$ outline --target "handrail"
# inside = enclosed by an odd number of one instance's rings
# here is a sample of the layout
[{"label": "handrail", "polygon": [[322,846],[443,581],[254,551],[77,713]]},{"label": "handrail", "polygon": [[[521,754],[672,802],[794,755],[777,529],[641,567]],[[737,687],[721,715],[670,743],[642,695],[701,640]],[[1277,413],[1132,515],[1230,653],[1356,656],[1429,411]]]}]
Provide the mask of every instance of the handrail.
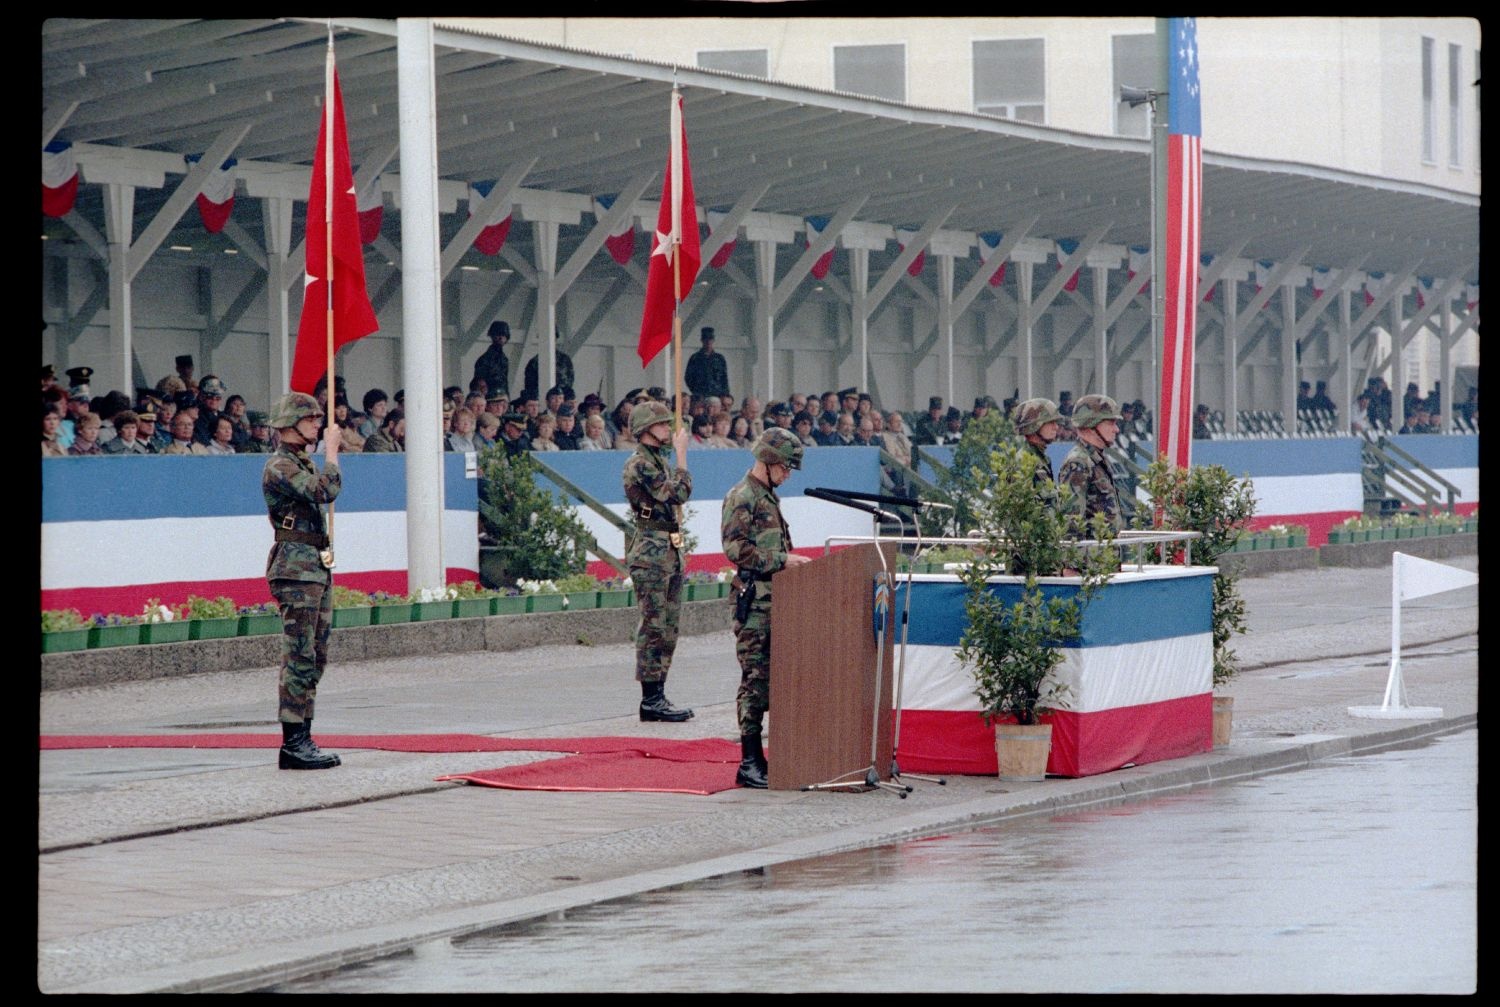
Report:
[{"label": "handrail", "polygon": [[[897,470],[914,485],[920,489],[924,489],[935,494],[943,495],[941,491],[935,484],[919,474],[914,467],[905,464],[887,452],[884,448],[879,448],[879,461]],[[914,461],[916,456],[916,448],[913,448]]]},{"label": "handrail", "polygon": [[1393,454],[1405,461],[1451,493],[1461,495],[1461,490],[1455,485],[1441,476],[1435,471],[1417,459],[1394,442],[1382,436],[1378,445],[1380,450]]},{"label": "handrail", "polygon": [[[572,482],[541,462],[537,467],[540,475],[553,483],[566,494],[573,497],[591,510],[603,517],[626,536],[627,540],[634,530],[634,526]],[[602,548],[594,536],[590,535],[585,548],[623,575],[629,576],[629,569],[622,561]]]},{"label": "handrail", "polygon": [[[1438,500],[1439,488],[1446,493],[1446,510],[1450,513],[1454,512],[1455,498],[1462,495],[1459,488],[1383,435],[1372,438],[1367,437],[1365,447],[1375,463],[1378,484],[1382,494],[1389,492],[1409,506],[1430,511],[1440,506]],[[1403,489],[1415,495],[1408,496]]]}]

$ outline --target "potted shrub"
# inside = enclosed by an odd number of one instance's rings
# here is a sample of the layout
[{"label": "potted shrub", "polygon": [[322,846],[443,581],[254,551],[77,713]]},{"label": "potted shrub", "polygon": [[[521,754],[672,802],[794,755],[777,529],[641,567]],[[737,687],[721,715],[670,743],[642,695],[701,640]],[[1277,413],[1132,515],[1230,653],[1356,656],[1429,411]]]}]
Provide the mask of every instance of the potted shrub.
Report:
[{"label": "potted shrub", "polygon": [[[1037,461],[1029,452],[1008,441],[997,444],[988,456],[985,482],[993,490],[975,499],[973,514],[982,543],[957,574],[967,589],[965,601],[966,625],[956,654],[970,670],[985,721],[995,729],[1000,779],[1011,781],[1043,780],[1051,743],[1051,724],[1044,720],[1047,710],[1067,708],[1069,690],[1050,677],[1065,656],[1060,648],[1080,635],[1083,608],[1119,564],[1113,548],[1086,550],[1066,538],[1066,520],[1034,494],[1032,476]],[[1078,588],[1070,591],[1044,590],[1038,579],[1067,571],[1078,571]],[[1108,543],[1114,530],[1097,519],[1090,534]],[[1007,570],[1026,571],[1018,591],[1012,574],[996,585],[989,580]],[[1064,505],[1069,495],[1066,486],[1060,491]]]},{"label": "potted shrub", "polygon": [[274,635],[283,632],[283,624],[278,605],[274,601],[240,607],[238,611],[239,619],[238,636]]},{"label": "potted shrub", "polygon": [[468,581],[450,586],[450,590],[453,594],[452,618],[464,618],[487,617],[492,614],[493,600],[499,593],[486,588],[474,581]]},{"label": "potted shrub", "polygon": [[141,642],[141,622],[139,617],[125,616],[114,614],[104,615],[96,614],[90,620],[91,624],[88,633],[88,646],[92,649],[118,646],[137,645]]},{"label": "potted shrub", "polygon": [[481,561],[485,578],[496,585],[520,579],[545,580],[583,571],[587,562],[586,548],[594,539],[566,502],[536,477],[545,478],[545,468],[527,453],[510,457],[502,444],[479,453],[479,508],[482,533]]},{"label": "potted shrub", "polygon": [[83,650],[89,646],[90,624],[76,609],[46,610],[41,612],[41,653],[50,653]]},{"label": "potted shrub", "polygon": [[143,606],[141,633],[141,642],[147,644],[169,643],[187,641],[190,637],[190,622],[183,618],[181,612],[165,605],[157,598],[152,598]]},{"label": "potted shrub", "polygon": [[238,610],[233,600],[225,596],[210,599],[195,595],[190,595],[183,609],[184,616],[190,621],[189,638],[194,640],[230,638],[237,635],[239,630]]},{"label": "potted shrub", "polygon": [[371,625],[386,625],[409,622],[412,618],[412,604],[408,596],[379,591],[370,593],[371,610],[370,619]]},{"label": "potted shrub", "polygon": [[1183,470],[1160,458],[1151,464],[1141,484],[1153,501],[1152,516],[1137,511],[1138,525],[1200,532],[1200,538],[1192,542],[1191,565],[1218,567],[1213,581],[1212,610],[1214,713],[1214,746],[1228,745],[1232,728],[1232,697],[1218,694],[1238,672],[1238,659],[1229,644],[1234,636],[1246,632],[1245,603],[1238,590],[1239,573],[1226,570],[1218,560],[1242,537],[1256,506],[1250,479],[1235,479],[1223,466],[1196,466]]},{"label": "potted shrub", "polygon": [[337,629],[358,626],[367,626],[371,624],[371,600],[369,595],[363,592],[335,584],[333,588],[333,609],[332,628]]}]

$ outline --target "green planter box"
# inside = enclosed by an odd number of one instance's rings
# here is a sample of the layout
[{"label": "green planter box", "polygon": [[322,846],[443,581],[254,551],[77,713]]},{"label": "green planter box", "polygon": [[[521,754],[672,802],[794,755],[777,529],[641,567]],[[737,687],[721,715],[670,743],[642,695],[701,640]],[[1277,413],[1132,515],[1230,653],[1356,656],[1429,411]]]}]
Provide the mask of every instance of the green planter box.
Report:
[{"label": "green planter box", "polygon": [[411,621],[433,621],[450,618],[453,614],[453,601],[449,600],[412,603],[411,608]]},{"label": "green planter box", "polygon": [[531,613],[558,612],[563,610],[564,604],[564,596],[558,592],[550,594],[534,594],[526,596],[528,604],[527,611]]},{"label": "green planter box", "polygon": [[1478,519],[1473,519],[1471,520],[1465,520],[1462,530],[1466,533],[1477,533],[1478,529]]},{"label": "green planter box", "polygon": [[147,623],[141,624],[141,642],[147,644],[182,642],[190,639],[190,621],[178,619],[170,622]]},{"label": "green planter box", "polygon": [[520,594],[515,596],[501,596],[491,599],[492,604],[491,613],[495,615],[510,615],[523,614],[528,611],[528,597]]},{"label": "green planter box", "polygon": [[581,610],[592,610],[598,607],[598,590],[593,591],[569,592],[562,596],[566,599],[565,608],[570,611]]},{"label": "green planter box", "polygon": [[1307,547],[1308,535],[1301,533],[1290,536],[1289,545],[1292,548],[1303,548]]},{"label": "green planter box", "polygon": [[1353,532],[1341,529],[1330,529],[1328,537],[1328,544],[1334,545],[1341,544],[1345,544],[1353,541]]},{"label": "green planter box", "polygon": [[598,592],[598,608],[602,609],[625,608],[629,607],[633,599],[632,592],[626,589],[624,590],[602,590]]},{"label": "green planter box", "polygon": [[491,614],[493,598],[455,599],[452,603],[452,618],[470,618],[487,617]]},{"label": "green planter box", "polygon": [[194,640],[217,639],[233,638],[239,634],[239,616],[223,618],[189,620],[189,639]]},{"label": "green planter box", "polygon": [[91,630],[87,628],[64,630],[41,633],[41,653],[52,653],[84,650],[88,648]]},{"label": "green planter box", "polygon": [[731,591],[731,584],[727,581],[717,583],[718,592],[717,596],[720,598],[728,598]]},{"label": "green planter box", "polygon": [[336,629],[367,626],[371,625],[372,610],[371,606],[354,606],[333,609],[332,627]]},{"label": "green planter box", "polygon": [[239,617],[239,636],[248,636],[271,635],[282,632],[283,628],[282,616],[278,613],[260,613],[262,614],[243,615]]},{"label": "green planter box", "polygon": [[128,625],[93,627],[87,630],[89,648],[100,648],[135,645],[141,642],[141,624],[130,624]]},{"label": "green planter box", "polygon": [[412,618],[412,604],[390,604],[371,606],[371,625],[386,625],[410,622]]},{"label": "green planter box", "polygon": [[1282,549],[1291,548],[1294,538],[1290,535],[1274,535],[1271,548],[1276,549]]}]

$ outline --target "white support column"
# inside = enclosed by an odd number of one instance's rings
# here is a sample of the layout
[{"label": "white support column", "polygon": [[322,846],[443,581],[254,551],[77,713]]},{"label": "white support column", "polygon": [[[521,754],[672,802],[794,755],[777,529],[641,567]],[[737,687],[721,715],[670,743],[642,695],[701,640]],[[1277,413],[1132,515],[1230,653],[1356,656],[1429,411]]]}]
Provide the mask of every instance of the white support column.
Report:
[{"label": "white support column", "polygon": [[1032,287],[1034,263],[1024,260],[1017,260],[1017,335],[1019,354],[1019,372],[1018,376],[1022,400],[1035,397],[1033,386],[1033,344]]},{"label": "white support column", "polygon": [[430,19],[400,17],[397,21],[397,56],[401,166],[402,358],[405,393],[408,591],[442,587],[445,582],[442,525],[444,507],[441,417],[441,346],[440,267],[433,30]]},{"label": "white support column", "polygon": [[1238,433],[1238,368],[1239,348],[1238,279],[1225,277],[1220,283],[1224,324],[1224,339],[1223,386],[1226,429],[1230,432]]},{"label": "white support column", "polygon": [[1290,284],[1284,284],[1280,287],[1282,307],[1281,333],[1282,367],[1281,409],[1285,428],[1289,434],[1296,432],[1296,401],[1298,377],[1296,354],[1296,318],[1295,309],[1296,287]]},{"label": "white support column", "polygon": [[1336,353],[1335,370],[1330,386],[1335,388],[1336,401],[1340,428],[1348,433],[1353,416],[1354,388],[1354,365],[1352,353],[1351,302],[1351,290],[1342,288],[1338,294],[1339,299],[1336,332],[1330,336],[1332,352]]},{"label": "white support column", "polygon": [[273,402],[288,389],[290,365],[289,296],[288,292],[290,267],[288,261],[291,245],[293,200],[279,197],[269,197],[261,200],[267,259],[268,375],[266,402]]},{"label": "white support column", "polygon": [[1451,300],[1445,298],[1440,309],[1439,354],[1439,414],[1436,421],[1441,432],[1447,433],[1452,428],[1452,414],[1454,371],[1451,350],[1455,340],[1451,335],[1453,328],[1453,320]]},{"label": "white support column", "polygon": [[124,183],[110,182],[103,187],[108,247],[108,269],[111,366],[103,376],[109,387],[127,390],[133,388],[131,283],[129,261],[133,224],[134,187]]},{"label": "white support column", "polygon": [[868,337],[869,319],[868,296],[869,270],[869,249],[861,247],[849,247],[852,339],[856,342],[859,360],[858,387],[862,390],[869,390],[869,360]]},{"label": "white support column", "polygon": [[[532,322],[532,331],[536,337],[533,341],[538,347],[538,394],[544,395],[546,390],[556,385],[556,302],[554,292],[559,224],[555,220],[534,220],[533,226],[536,279],[536,307]],[[671,389],[670,380],[664,387]]]},{"label": "white support column", "polygon": [[1094,380],[1093,387],[1100,394],[1109,394],[1107,343],[1108,322],[1106,317],[1109,268],[1101,265],[1092,267],[1094,312],[1092,321],[1094,330]]},{"label": "white support column", "polygon": [[938,301],[937,318],[942,349],[941,354],[941,371],[945,396],[951,407],[955,400],[953,333],[953,302],[954,258],[949,255],[938,255]]},{"label": "white support column", "polygon": [[755,307],[756,317],[756,335],[764,340],[763,352],[765,363],[765,385],[762,396],[762,402],[774,402],[774,322],[775,316],[773,300],[775,286],[776,242],[768,240],[755,240],[757,294]]}]

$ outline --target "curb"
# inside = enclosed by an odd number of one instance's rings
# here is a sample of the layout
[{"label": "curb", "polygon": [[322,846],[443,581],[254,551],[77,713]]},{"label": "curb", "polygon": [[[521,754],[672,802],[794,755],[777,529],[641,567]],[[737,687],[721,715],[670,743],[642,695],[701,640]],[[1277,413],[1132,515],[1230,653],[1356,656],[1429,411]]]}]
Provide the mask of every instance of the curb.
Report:
[{"label": "curb", "polygon": [[[559,916],[571,909],[633,897],[652,891],[690,884],[720,875],[763,868],[785,862],[975,828],[1024,817],[1115,805],[1126,801],[1297,769],[1340,756],[1370,753],[1475,727],[1479,716],[1475,713],[1350,736],[1311,736],[1306,742],[1259,740],[1242,743],[1241,755],[1225,749],[1189,758],[1190,765],[1162,764],[1121,770],[1099,777],[1013,785],[1017,792],[900,816],[874,825],[854,826],[739,853],[544,893],[431,914],[420,919],[316,937],[131,976],[120,976],[50,991],[59,993],[248,992],[399,951],[420,943],[463,936],[506,925]],[[1043,797],[1043,787],[1055,792]]]}]

